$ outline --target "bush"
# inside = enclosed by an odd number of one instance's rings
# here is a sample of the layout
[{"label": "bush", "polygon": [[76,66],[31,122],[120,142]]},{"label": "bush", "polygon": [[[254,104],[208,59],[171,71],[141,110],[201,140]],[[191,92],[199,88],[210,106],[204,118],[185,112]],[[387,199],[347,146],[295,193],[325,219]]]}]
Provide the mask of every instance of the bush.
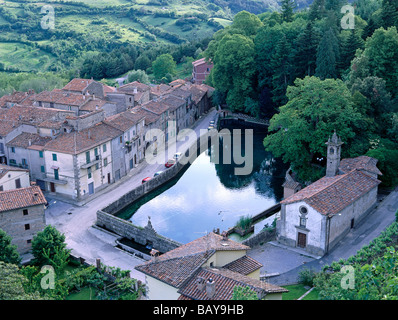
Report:
[{"label": "bush", "polygon": [[236,225],[236,227],[238,227],[244,230],[246,230],[250,228],[252,223],[252,218],[249,216],[241,216],[239,220]]},{"label": "bush", "polygon": [[313,287],[314,283],[314,280],[316,276],[316,272],[310,269],[306,268],[302,270],[299,273],[298,279],[299,283],[312,287]]}]

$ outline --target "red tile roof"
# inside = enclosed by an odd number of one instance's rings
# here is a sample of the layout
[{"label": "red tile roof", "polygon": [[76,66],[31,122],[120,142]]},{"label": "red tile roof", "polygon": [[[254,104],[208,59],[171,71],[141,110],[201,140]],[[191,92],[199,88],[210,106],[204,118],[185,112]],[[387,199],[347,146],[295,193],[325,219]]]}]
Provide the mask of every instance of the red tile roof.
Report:
[{"label": "red tile roof", "polygon": [[[267,294],[288,292],[288,290],[281,287],[258,280],[224,268],[213,268],[209,267],[207,268],[202,268],[183,285],[178,291],[181,295],[179,300],[184,300],[188,299],[193,300],[231,300],[233,293],[235,287],[247,287],[256,292],[260,292],[264,296]],[[206,287],[200,291],[197,284],[197,278],[202,278],[206,282],[211,278],[215,285],[215,293],[213,297],[209,298],[206,291]]]},{"label": "red tile roof", "polygon": [[57,152],[71,154],[79,154],[104,143],[123,134],[123,131],[115,128],[104,123],[99,123],[91,127],[80,131],[75,131],[68,133],[64,133],[60,135],[53,140],[48,142],[45,146],[45,150],[55,151]]},{"label": "red tile roof", "polygon": [[4,164],[0,164],[0,178],[1,178],[5,175],[10,171],[21,171],[30,172],[28,171],[30,170],[17,167],[9,166]]},{"label": "red tile roof", "polygon": [[47,201],[44,196],[39,186],[29,186],[31,187],[17,189],[6,191],[0,192],[0,212],[8,211],[23,208],[39,205],[43,205],[47,203]]},{"label": "red tile roof", "polygon": [[38,134],[28,133],[24,132],[19,135],[7,143],[7,146],[11,146],[24,148],[28,148],[32,146],[43,146],[48,142],[52,140],[52,138],[50,137],[43,137]]},{"label": "red tile roof", "polygon": [[160,102],[161,101],[154,101],[152,100],[142,105],[141,107],[146,110],[156,114],[156,115],[160,115],[165,112],[169,109],[169,106]]},{"label": "red tile roof", "polygon": [[225,268],[232,271],[237,272],[241,274],[247,275],[261,268],[263,265],[254,259],[246,255],[224,266],[224,268]]},{"label": "red tile roof", "polygon": [[346,173],[354,169],[358,169],[360,170],[362,169],[378,175],[382,175],[381,171],[377,168],[377,164],[378,160],[377,159],[366,156],[358,156],[360,157],[353,158],[349,158],[341,160],[339,168],[343,173]]},{"label": "red tile roof", "polygon": [[137,113],[132,112],[132,110],[127,110],[127,111],[111,116],[105,119],[104,123],[124,131],[128,130],[135,125],[141,120],[143,120],[145,116],[143,114]]},{"label": "red tile roof", "polygon": [[359,170],[355,169],[347,173],[330,177],[324,177],[282,201],[281,204],[288,204],[301,201],[304,201],[320,213],[324,215],[332,216],[340,212],[349,205],[374,188],[376,188],[381,181],[373,178]]},{"label": "red tile roof", "polygon": [[82,92],[87,86],[93,82],[95,81],[91,79],[87,79],[75,78],[76,79],[72,79],[68,84],[63,87],[63,90],[68,91],[73,91]]}]

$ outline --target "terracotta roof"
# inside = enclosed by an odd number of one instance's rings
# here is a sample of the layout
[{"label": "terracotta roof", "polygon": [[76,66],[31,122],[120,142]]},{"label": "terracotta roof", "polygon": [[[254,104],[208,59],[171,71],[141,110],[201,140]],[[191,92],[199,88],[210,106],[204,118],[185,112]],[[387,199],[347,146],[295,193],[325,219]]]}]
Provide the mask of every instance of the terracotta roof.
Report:
[{"label": "terracotta roof", "polygon": [[132,126],[136,125],[140,120],[144,119],[145,116],[143,114],[137,113],[132,112],[132,110],[127,110],[127,111],[111,116],[105,119],[105,123],[121,130],[125,131],[129,130]]},{"label": "terracotta roof", "polygon": [[28,148],[32,146],[43,146],[53,138],[49,137],[43,137],[38,134],[28,133],[24,132],[19,135],[7,143],[8,146],[11,146],[24,148]]},{"label": "terracotta roof", "polygon": [[57,152],[71,154],[78,154],[88,150],[108,141],[121,135],[124,132],[122,131],[102,122],[80,131],[75,131],[68,133],[64,133],[60,135],[54,139],[48,142],[45,146],[45,150],[55,151]]},{"label": "terracotta roof", "polygon": [[171,96],[167,96],[165,97],[164,97],[160,100],[159,101],[160,103],[165,104],[169,106],[171,111],[173,111],[182,105],[185,105],[186,101],[183,99],[179,97]]},{"label": "terracotta roof", "polygon": [[159,84],[161,85],[151,86],[150,90],[151,94],[156,95],[163,95],[169,92],[174,89],[172,87],[165,84]]},{"label": "terracotta roof", "polygon": [[365,170],[378,175],[382,175],[381,171],[376,166],[378,161],[377,159],[366,156],[358,156],[360,157],[352,158],[342,159],[340,163],[339,170],[344,173],[346,173],[354,169]]},{"label": "terracotta roof", "polygon": [[76,79],[72,79],[68,84],[63,87],[63,90],[72,91],[76,91],[81,92],[91,83],[95,81],[91,79],[87,79],[75,78]]},{"label": "terracotta roof", "polygon": [[150,276],[176,287],[180,286],[185,281],[213,255],[217,251],[247,250],[251,248],[231,240],[225,239],[220,235],[213,233],[209,233],[209,234],[176,248],[157,257],[156,260],[152,260],[148,261],[142,265],[136,267],[136,269]]},{"label": "terracotta roof", "polygon": [[0,192],[0,212],[8,211],[23,208],[39,205],[43,205],[47,203],[47,201],[44,196],[39,186],[31,186],[26,188],[22,188],[6,191]]},{"label": "terracotta roof", "polygon": [[207,63],[205,58],[200,58],[202,59],[199,59],[195,61],[192,62],[192,65],[195,66],[201,65],[204,64],[211,64],[209,65],[213,64],[211,62]]},{"label": "terracotta roof", "polygon": [[0,107],[1,107],[5,106],[7,102],[19,104],[17,103],[21,103],[30,96],[34,95],[34,91],[24,92],[16,91],[12,93],[11,94],[2,96],[0,99]]},{"label": "terracotta roof", "polygon": [[[190,299],[193,300],[231,300],[234,288],[238,286],[243,287],[248,287],[253,291],[262,293],[264,295],[272,293],[281,293],[288,292],[288,290],[281,287],[258,280],[224,268],[214,268],[209,267],[205,268],[202,268],[183,285],[178,291],[181,295],[180,300]],[[198,290],[197,279],[202,278],[206,282],[211,278],[215,285],[215,293],[213,297],[209,298],[206,291],[206,287],[202,290]]]},{"label": "terracotta roof", "polygon": [[130,83],[129,83],[119,87],[119,90],[124,91],[133,91],[135,87],[139,93],[140,92],[150,91],[151,87],[149,85],[138,82],[140,81],[135,81]]},{"label": "terracotta roof", "polygon": [[379,185],[381,181],[373,178],[357,169],[354,169],[348,173],[331,177],[324,177],[282,201],[281,204],[288,204],[300,201],[304,201],[320,213],[324,215],[332,216],[340,212],[349,205],[368,192]]},{"label": "terracotta roof", "polygon": [[241,274],[247,275],[261,268],[263,265],[256,260],[246,255],[244,256],[231,262],[223,267],[229,270],[240,273]]},{"label": "terracotta roof", "polygon": [[9,166],[4,164],[0,164],[0,178],[1,178],[5,175],[10,171],[23,171],[30,172],[28,171],[30,170],[17,167]]},{"label": "terracotta roof", "polygon": [[194,84],[188,89],[191,91],[192,95],[192,100],[196,103],[200,102],[200,101],[207,93],[208,89],[202,86],[203,85]]},{"label": "terracotta roof", "polygon": [[192,93],[187,86],[183,87],[180,87],[173,90],[171,94],[178,97],[185,99],[187,99],[192,96]]},{"label": "terracotta roof", "polygon": [[95,111],[102,108],[106,103],[110,103],[115,104],[114,102],[111,102],[100,99],[89,99],[89,100],[84,102],[82,106],[81,106],[79,110],[82,111]]},{"label": "terracotta roof", "polygon": [[135,267],[135,269],[172,286],[178,288],[200,268],[215,251],[207,251],[184,256],[175,257],[165,260],[160,258],[164,255],[162,255],[156,258],[156,261],[151,260],[141,265]]},{"label": "terracotta roof", "polygon": [[142,105],[141,107],[146,110],[156,114],[159,115],[160,115],[169,109],[169,106],[158,101],[157,101],[152,100]]},{"label": "terracotta roof", "polygon": [[149,125],[152,123],[157,121],[160,117],[160,116],[152,112],[146,110],[140,107],[136,107],[132,109],[131,108],[130,112],[136,114],[134,115],[145,117],[145,125]]}]

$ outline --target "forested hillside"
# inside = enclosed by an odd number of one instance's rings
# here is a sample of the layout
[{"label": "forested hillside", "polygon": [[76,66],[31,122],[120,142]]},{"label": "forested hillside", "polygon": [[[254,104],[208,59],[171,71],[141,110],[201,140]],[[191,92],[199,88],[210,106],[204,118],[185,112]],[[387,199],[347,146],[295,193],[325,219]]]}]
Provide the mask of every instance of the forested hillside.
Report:
[{"label": "forested hillside", "polygon": [[347,2],[338,0],[315,0],[308,10],[295,11],[293,0],[283,0],[281,12],[268,12],[257,15],[242,11],[235,16],[232,25],[216,32],[204,55],[215,63],[207,82],[216,88],[215,103],[227,106],[234,111],[243,112],[270,120],[269,134],[264,141],[266,148],[292,166],[303,183],[314,180],[324,175],[326,154],[325,142],[335,129],[344,142],[343,157],[353,157],[366,154],[379,159],[379,167],[383,173],[383,186],[395,186],[398,182],[397,178],[398,138],[398,93],[396,84],[398,80],[398,2],[393,0],[356,0],[355,5],[355,23],[352,29],[343,28],[341,9]]}]

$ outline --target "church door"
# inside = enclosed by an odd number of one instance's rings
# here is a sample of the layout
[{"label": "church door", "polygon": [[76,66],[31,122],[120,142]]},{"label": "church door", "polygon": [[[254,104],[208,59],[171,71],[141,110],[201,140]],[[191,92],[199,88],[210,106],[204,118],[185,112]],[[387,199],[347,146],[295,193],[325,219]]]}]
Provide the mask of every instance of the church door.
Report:
[{"label": "church door", "polygon": [[306,246],[306,234],[302,233],[299,232],[298,235],[298,239],[297,246],[303,248],[307,247]]}]

